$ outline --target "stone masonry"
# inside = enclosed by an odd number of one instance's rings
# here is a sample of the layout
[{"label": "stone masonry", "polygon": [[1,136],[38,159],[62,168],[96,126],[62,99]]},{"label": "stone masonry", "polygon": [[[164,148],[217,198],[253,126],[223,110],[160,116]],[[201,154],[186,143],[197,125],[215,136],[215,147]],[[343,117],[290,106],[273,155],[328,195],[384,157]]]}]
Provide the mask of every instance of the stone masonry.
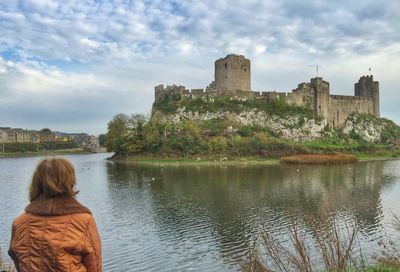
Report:
[{"label": "stone masonry", "polygon": [[215,61],[215,70],[214,81],[205,89],[188,89],[184,86],[173,85],[164,87],[162,84],[155,87],[155,103],[171,97],[178,99],[185,97],[192,99],[200,98],[205,99],[210,99],[222,96],[229,96],[236,100],[259,99],[270,101],[276,99],[284,99],[288,104],[293,105],[307,107],[313,110],[315,114],[321,116],[333,127],[338,127],[342,126],[347,118],[352,112],[369,113],[378,117],[380,116],[379,97],[379,82],[373,80],[373,75],[361,77],[354,87],[354,96],[336,95],[330,95],[330,89],[329,82],[325,81],[320,77],[312,78],[309,83],[300,83],[297,88],[288,93],[284,92],[268,91],[251,91],[251,82],[250,61],[243,56],[230,54],[225,57]]},{"label": "stone masonry", "polygon": [[230,54],[224,58],[215,61],[215,81],[210,84],[208,88],[215,88],[221,90],[234,90],[251,91],[251,82],[250,65],[250,61],[243,56],[239,56]]}]

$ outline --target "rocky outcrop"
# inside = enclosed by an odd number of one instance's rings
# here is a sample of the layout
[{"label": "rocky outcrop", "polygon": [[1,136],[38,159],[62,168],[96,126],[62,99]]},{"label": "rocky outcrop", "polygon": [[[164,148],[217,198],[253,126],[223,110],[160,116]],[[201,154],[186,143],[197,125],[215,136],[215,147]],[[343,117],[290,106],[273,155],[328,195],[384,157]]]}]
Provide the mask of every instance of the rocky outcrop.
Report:
[{"label": "rocky outcrop", "polygon": [[400,139],[400,127],[390,120],[383,118],[379,118],[372,115],[365,114],[361,114],[353,113],[346,120],[342,129],[343,133],[354,139],[360,139],[372,143],[398,144]]},{"label": "rocky outcrop", "polygon": [[284,118],[277,115],[271,115],[255,109],[243,111],[239,113],[217,111],[219,112],[207,112],[203,113],[188,111],[187,112],[184,107],[179,109],[173,114],[164,116],[168,121],[179,127],[182,121],[187,120],[191,120],[204,121],[214,119],[230,120],[234,124],[238,124],[244,126],[260,126],[265,128],[283,139],[298,141],[308,141],[317,139],[321,137],[326,124],[324,120],[320,121],[315,119],[310,119],[300,116],[292,116]]},{"label": "rocky outcrop", "polygon": [[279,115],[270,114],[256,109],[245,110],[239,113],[227,111],[206,112],[190,111],[186,110],[185,107],[181,107],[171,114],[159,113],[162,118],[179,128],[180,124],[185,120],[204,121],[216,119],[219,120],[227,120],[236,125],[229,128],[229,132],[233,132],[237,131],[239,126],[260,126],[266,129],[279,138],[299,142],[316,140],[342,131],[341,135],[345,135],[348,139],[359,140],[371,143],[389,143],[398,144],[400,137],[400,127],[390,120],[373,116],[373,115],[354,113],[349,116],[341,129],[332,130],[324,119],[310,118],[300,115],[294,115],[283,117]]}]

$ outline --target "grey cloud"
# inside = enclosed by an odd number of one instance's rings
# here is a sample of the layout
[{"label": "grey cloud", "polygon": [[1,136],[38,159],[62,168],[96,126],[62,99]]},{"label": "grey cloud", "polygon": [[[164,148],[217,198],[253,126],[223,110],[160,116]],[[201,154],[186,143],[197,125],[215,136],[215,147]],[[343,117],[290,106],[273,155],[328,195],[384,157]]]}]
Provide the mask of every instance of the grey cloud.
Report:
[{"label": "grey cloud", "polygon": [[[121,112],[131,113],[149,111],[153,98],[153,86],[160,83],[169,84],[183,84],[190,88],[204,88],[213,78],[213,61],[229,53],[243,53],[252,60],[254,89],[276,89],[289,91],[302,81],[306,81],[315,74],[314,65],[318,64],[322,67],[321,72],[336,90],[350,92],[355,81],[370,65],[375,68],[377,79],[388,84],[382,84],[382,112],[390,116],[399,116],[393,101],[400,102],[394,94],[398,87],[395,74],[389,71],[400,69],[400,21],[396,13],[400,8],[400,1],[388,1],[383,4],[372,1],[351,2],[347,1],[210,1],[55,1],[21,1],[20,5],[11,0],[2,0],[0,4],[0,25],[2,32],[0,39],[0,51],[8,51],[18,56],[19,60],[11,60],[8,65],[0,58],[0,124],[13,119],[20,124],[27,123],[31,115],[39,122],[47,122],[56,126],[60,121],[71,127],[91,123],[91,128],[100,132],[112,115]],[[49,63],[53,63],[59,67],[50,67]],[[395,99],[387,99],[391,94]]]}]

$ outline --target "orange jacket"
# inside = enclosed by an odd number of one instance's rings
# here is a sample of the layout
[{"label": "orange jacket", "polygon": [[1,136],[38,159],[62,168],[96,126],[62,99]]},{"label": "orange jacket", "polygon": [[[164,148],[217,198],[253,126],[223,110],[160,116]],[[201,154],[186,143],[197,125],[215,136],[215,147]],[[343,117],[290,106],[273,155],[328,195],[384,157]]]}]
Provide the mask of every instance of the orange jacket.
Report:
[{"label": "orange jacket", "polygon": [[72,271],[81,272],[102,272],[101,244],[95,222],[91,213],[87,208],[83,206],[74,198],[61,197],[47,198],[40,197],[33,201],[25,208],[25,212],[14,220],[12,227],[12,233],[10,245],[8,253],[13,260],[18,271],[41,272],[47,271],[68,272]]}]

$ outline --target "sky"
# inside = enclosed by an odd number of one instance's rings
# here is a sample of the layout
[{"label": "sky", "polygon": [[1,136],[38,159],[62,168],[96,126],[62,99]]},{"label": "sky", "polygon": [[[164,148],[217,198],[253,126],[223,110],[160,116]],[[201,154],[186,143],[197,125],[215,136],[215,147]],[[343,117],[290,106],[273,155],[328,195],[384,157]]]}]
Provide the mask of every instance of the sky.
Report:
[{"label": "sky", "polygon": [[319,68],[319,75],[330,83],[331,94],[354,95],[354,84],[360,76],[368,74],[370,66],[375,80],[380,82],[381,116],[391,119],[400,125],[400,18],[398,14],[400,4],[398,0],[329,1],[267,0],[263,1],[209,0],[204,1],[138,0],[133,1],[119,0],[104,1],[100,0],[0,0],[0,125],[33,129],[48,127],[54,130],[68,132],[85,132],[96,135],[107,131],[107,123],[118,113],[141,113],[149,115],[154,98],[154,86],[172,84],[183,85],[189,88],[205,88],[214,78],[214,61],[231,53],[244,55],[251,60],[252,78],[252,89],[258,91],[276,90],[289,92],[301,82],[307,82],[316,75],[316,64]]}]

